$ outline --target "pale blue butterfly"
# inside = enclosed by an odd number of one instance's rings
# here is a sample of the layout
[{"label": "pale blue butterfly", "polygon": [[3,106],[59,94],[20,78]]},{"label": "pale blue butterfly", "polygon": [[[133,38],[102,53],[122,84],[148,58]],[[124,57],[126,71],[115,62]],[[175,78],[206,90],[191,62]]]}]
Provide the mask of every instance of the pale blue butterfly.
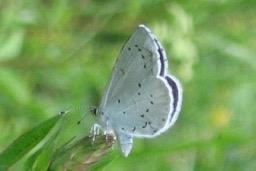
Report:
[{"label": "pale blue butterfly", "polygon": [[95,134],[95,129],[101,127],[107,133],[117,137],[123,153],[126,157],[130,153],[133,143],[133,137],[141,137],[152,138],[164,132],[174,124],[180,112],[182,101],[182,89],[178,80],[173,76],[168,73],[168,62],[164,49],[153,33],[144,25],[139,25],[135,32],[123,47],[115,65],[109,84],[99,106],[95,111],[96,116],[98,116],[98,120],[93,129]]}]

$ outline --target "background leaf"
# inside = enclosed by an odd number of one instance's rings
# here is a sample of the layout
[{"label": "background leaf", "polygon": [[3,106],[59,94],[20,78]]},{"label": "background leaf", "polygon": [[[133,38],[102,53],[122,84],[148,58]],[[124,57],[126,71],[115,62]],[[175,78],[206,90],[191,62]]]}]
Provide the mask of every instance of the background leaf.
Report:
[{"label": "background leaf", "polygon": [[60,115],[52,118],[42,123],[36,127],[25,133],[18,138],[10,145],[0,154],[0,164],[1,168],[8,168],[11,166],[18,160],[26,154],[40,142],[49,132],[54,126],[61,116]]}]

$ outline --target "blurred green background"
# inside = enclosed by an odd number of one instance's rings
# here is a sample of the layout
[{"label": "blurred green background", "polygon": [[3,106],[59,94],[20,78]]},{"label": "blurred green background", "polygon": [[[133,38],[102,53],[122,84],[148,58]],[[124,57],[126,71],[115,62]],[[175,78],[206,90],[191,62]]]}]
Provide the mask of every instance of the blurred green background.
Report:
[{"label": "blurred green background", "polygon": [[[144,0],[130,1],[122,0],[96,1],[84,0],[73,1],[69,0],[34,0],[1,0],[0,6],[0,152],[19,135],[41,122],[63,110],[71,110],[65,129],[61,134],[63,142],[73,136],[82,136],[87,135],[94,119],[88,112],[88,107],[92,105],[98,105],[111,73],[112,68],[123,44],[136,28],[138,24],[145,24],[152,29],[164,46],[168,55],[171,72],[181,80],[184,91],[183,107],[178,120],[174,127],[162,135],[154,139],[136,139],[133,151],[128,158],[122,157],[121,152],[103,169],[108,170],[243,170],[254,170],[256,166],[256,75],[256,2],[251,0],[197,0],[193,1],[163,0]],[[82,117],[83,113],[87,113],[84,121],[79,126],[75,123]],[[120,150],[116,146],[113,150]]]}]

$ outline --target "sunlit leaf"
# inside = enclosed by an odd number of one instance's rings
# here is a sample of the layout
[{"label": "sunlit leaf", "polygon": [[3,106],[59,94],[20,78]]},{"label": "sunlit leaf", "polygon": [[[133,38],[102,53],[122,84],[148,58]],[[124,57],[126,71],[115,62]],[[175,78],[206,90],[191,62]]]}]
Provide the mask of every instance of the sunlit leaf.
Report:
[{"label": "sunlit leaf", "polygon": [[0,155],[0,168],[8,168],[11,166],[20,159],[26,154],[42,140],[49,132],[54,126],[56,123],[61,117],[61,115],[60,115],[49,119],[35,127],[30,130],[22,135],[18,138],[3,151]]}]

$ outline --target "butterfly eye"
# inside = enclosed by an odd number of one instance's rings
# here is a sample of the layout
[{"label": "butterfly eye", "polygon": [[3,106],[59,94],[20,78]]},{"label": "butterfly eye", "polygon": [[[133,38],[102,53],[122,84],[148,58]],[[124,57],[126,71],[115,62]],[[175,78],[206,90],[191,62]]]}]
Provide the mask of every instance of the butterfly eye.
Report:
[{"label": "butterfly eye", "polygon": [[96,116],[97,114],[97,109],[98,111],[97,107],[90,107],[90,112]]}]

